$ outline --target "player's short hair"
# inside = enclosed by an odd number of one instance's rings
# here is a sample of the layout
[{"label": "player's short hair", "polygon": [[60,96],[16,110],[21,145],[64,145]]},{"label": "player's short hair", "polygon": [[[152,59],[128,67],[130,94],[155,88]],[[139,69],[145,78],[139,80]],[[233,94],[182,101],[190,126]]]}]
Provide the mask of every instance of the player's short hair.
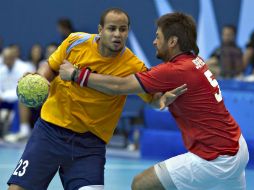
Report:
[{"label": "player's short hair", "polygon": [[100,24],[103,28],[105,21],[105,17],[106,17],[108,13],[112,12],[118,14],[125,14],[127,16],[128,20],[128,28],[130,25],[130,18],[128,14],[123,10],[119,8],[110,8],[106,10],[102,13],[100,20]]},{"label": "player's short hair", "polygon": [[179,45],[181,51],[185,52],[189,52],[190,51],[198,55],[199,51],[199,49],[196,42],[197,40],[197,34],[196,25],[194,19],[189,15],[185,15],[187,14],[176,12],[178,13],[172,13],[166,14],[162,16],[158,19],[156,23],[158,28],[159,27],[162,31],[163,35],[166,41],[168,41],[171,36],[174,36],[178,37],[178,41]]}]

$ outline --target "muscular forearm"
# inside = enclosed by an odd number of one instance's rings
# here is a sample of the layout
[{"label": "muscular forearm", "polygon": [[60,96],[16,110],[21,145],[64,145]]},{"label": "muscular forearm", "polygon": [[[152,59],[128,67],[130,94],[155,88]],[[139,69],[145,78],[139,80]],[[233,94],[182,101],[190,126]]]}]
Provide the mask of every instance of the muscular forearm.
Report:
[{"label": "muscular forearm", "polygon": [[87,86],[94,89],[102,92],[108,94],[121,94],[119,88],[120,90],[121,85],[125,84],[124,83],[124,79],[123,79],[119,77],[115,77],[104,75],[100,75],[91,73],[88,80]]},{"label": "muscular forearm", "polygon": [[50,82],[54,79],[56,75],[55,73],[50,67],[47,61],[46,63],[42,64],[38,70],[37,73],[42,76],[44,77]]},{"label": "muscular forearm", "polygon": [[119,77],[104,75],[95,74],[91,73],[89,77],[87,86],[89,87],[105,93],[108,94],[118,95],[125,94],[134,94],[141,93],[145,92],[143,90],[137,82],[134,76],[135,75],[131,75],[123,78]]}]

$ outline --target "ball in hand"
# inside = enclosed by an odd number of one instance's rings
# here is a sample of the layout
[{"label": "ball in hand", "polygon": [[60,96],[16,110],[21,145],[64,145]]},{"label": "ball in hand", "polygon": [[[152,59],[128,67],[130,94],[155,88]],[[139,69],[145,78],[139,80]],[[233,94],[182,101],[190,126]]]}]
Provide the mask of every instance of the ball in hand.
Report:
[{"label": "ball in hand", "polygon": [[48,96],[49,88],[49,84],[47,80],[43,77],[37,74],[28,74],[19,80],[17,87],[17,94],[19,101],[28,107],[38,107],[42,105],[47,98]]}]

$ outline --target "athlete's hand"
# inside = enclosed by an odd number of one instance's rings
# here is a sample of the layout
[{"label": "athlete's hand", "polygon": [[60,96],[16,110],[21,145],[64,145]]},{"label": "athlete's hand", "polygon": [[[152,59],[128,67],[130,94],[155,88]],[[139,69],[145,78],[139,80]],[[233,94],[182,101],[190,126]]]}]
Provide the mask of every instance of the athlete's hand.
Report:
[{"label": "athlete's hand", "polygon": [[159,102],[160,100],[160,110],[162,110],[172,103],[173,102],[181,95],[185,93],[187,90],[187,85],[185,84],[181,86],[174,89],[175,90],[168,91],[161,96]]},{"label": "athlete's hand", "polygon": [[74,65],[68,61],[66,60],[65,59],[61,65],[60,64],[59,74],[62,80],[69,81],[71,81],[71,77],[73,72],[75,69]]}]

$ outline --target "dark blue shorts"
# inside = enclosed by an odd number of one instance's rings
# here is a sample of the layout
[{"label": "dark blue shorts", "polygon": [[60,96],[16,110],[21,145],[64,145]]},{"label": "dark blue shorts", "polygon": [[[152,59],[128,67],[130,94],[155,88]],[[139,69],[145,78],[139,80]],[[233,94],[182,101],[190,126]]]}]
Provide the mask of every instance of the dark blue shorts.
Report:
[{"label": "dark blue shorts", "polygon": [[8,183],[9,184],[15,184],[30,190],[45,190],[58,170],[64,189],[69,190],[75,190],[80,188],[80,187],[92,185],[103,185],[104,183],[105,147],[105,142],[96,136],[89,132],[82,134],[75,133],[70,130],[62,128],[47,122],[39,118],[36,123],[31,136],[27,144],[23,154]]}]

